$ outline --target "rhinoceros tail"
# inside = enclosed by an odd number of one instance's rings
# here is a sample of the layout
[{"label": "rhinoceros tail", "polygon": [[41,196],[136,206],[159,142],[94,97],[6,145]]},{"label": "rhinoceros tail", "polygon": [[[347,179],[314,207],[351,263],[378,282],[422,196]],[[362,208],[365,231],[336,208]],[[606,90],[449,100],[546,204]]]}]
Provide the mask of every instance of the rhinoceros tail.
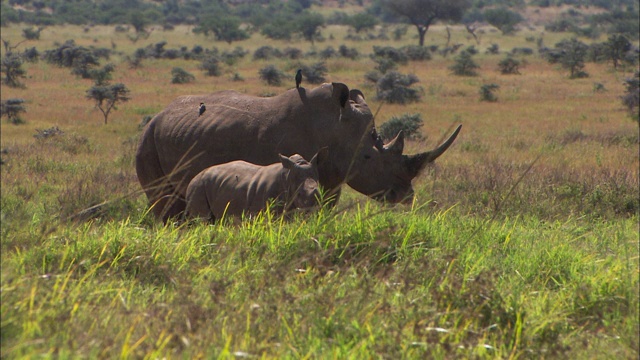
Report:
[{"label": "rhinoceros tail", "polygon": [[172,186],[162,168],[155,142],[154,135],[155,124],[152,120],[144,130],[139,142],[136,154],[136,171],[138,179],[151,205],[151,209],[155,216],[161,219],[165,222],[179,217],[184,212],[186,205],[184,199],[180,196],[176,196],[176,189]]}]

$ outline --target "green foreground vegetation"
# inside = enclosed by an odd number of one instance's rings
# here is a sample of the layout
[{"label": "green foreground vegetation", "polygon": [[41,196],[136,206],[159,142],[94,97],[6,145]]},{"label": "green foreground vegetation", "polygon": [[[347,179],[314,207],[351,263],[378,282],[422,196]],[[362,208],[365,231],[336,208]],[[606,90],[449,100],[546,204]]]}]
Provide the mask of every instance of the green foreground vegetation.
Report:
[{"label": "green foreground vegetation", "polygon": [[[0,158],[1,358],[330,359],[502,358],[519,359],[638,359],[640,352],[639,150],[637,0],[587,1],[573,9],[569,0],[515,2],[501,18],[516,12],[527,18],[501,28],[481,22],[502,1],[474,1],[461,26],[442,23],[431,26],[422,48],[414,27],[397,23],[365,23],[368,16],[385,22],[374,1],[335,3],[335,7],[302,1],[327,20],[313,36],[257,22],[265,14],[286,19],[290,12],[256,7],[253,26],[231,21],[232,25],[253,31],[226,41],[212,29],[202,28],[217,1],[123,1],[93,2],[3,0],[2,5],[2,121]],[[412,205],[384,206],[346,187],[336,208],[282,218],[265,213],[255,218],[211,224],[192,223],[164,225],[153,219],[135,174],[134,154],[142,125],[178,96],[232,89],[255,96],[273,96],[295,86],[293,77],[297,68],[304,68],[303,88],[333,80],[363,91],[372,110],[381,109],[375,125],[390,138],[409,122],[415,134],[405,144],[407,155],[427,150],[461,123],[464,129],[449,150],[413,182],[417,197]],[[118,104],[108,115],[102,94],[112,85],[121,90]],[[252,5],[231,6],[229,15],[245,17]],[[402,84],[404,98],[382,96]],[[161,10],[181,3],[180,12]],[[575,57],[561,57],[573,48]],[[296,23],[311,23],[298,16]]]},{"label": "green foreground vegetation", "polygon": [[272,358],[449,358],[453,357],[510,358],[635,358],[638,350],[638,238],[637,219],[586,224],[578,219],[548,222],[529,217],[496,220],[457,215],[455,211],[437,211],[416,207],[402,211],[387,209],[370,202],[347,209],[340,208],[286,221],[265,215],[240,224],[149,226],[141,219],[101,224],[86,223],[57,230],[53,237],[36,222],[16,238],[3,236],[2,313],[2,355],[14,358],[44,355],[48,357],[153,358],[227,358],[253,356]]}]

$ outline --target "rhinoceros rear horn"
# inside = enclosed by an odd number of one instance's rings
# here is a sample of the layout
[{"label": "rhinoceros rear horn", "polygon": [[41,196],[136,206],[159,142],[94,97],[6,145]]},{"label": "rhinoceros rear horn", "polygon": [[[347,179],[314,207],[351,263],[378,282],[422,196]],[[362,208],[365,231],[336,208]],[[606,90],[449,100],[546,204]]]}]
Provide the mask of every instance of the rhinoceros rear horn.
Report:
[{"label": "rhinoceros rear horn", "polygon": [[458,135],[461,129],[461,125],[459,125],[448,139],[435,149],[431,151],[426,152],[413,155],[404,156],[407,167],[412,176],[416,176],[427,164],[433,162],[441,155],[445,152],[454,141]]},{"label": "rhinoceros rear horn", "polygon": [[349,99],[350,93],[348,88],[345,84],[341,83],[332,83],[333,89],[332,97],[338,101],[341,107],[344,107],[347,102]]}]

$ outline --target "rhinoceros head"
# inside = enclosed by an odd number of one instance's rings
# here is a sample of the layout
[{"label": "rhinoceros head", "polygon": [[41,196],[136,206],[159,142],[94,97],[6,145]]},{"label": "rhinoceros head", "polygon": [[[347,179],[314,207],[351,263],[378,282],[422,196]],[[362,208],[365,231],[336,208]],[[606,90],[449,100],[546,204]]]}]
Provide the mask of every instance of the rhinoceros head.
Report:
[{"label": "rhinoceros head", "polygon": [[288,196],[287,202],[291,208],[304,209],[311,208],[317,205],[320,197],[319,188],[319,179],[317,165],[318,153],[310,161],[306,161],[300,154],[295,154],[290,157],[279,155],[283,167],[288,170],[285,179],[286,192]]},{"label": "rhinoceros head", "polygon": [[[413,193],[411,182],[427,164],[432,162],[448,149],[459,133],[461,126],[458,127],[448,139],[434,150],[412,155],[404,155],[404,136],[402,132],[385,145],[375,130],[374,115],[367,104],[363,93],[356,89],[348,89],[346,85],[337,83],[323,85],[313,92],[326,92],[331,88],[331,97],[326,96],[322,99],[330,99],[324,109],[333,116],[338,116],[338,121],[328,128],[330,135],[337,139],[337,143],[327,142],[329,149],[338,149],[332,153],[333,163],[340,171],[325,171],[329,165],[323,164],[320,171],[320,180],[323,185],[328,184],[330,188],[336,188],[336,181],[326,178],[332,174],[340,173],[338,184],[346,180],[348,185],[357,191],[381,201],[394,203],[412,201]],[[326,128],[316,129],[318,134],[327,132]],[[337,159],[334,156],[342,156],[346,154],[354,155]],[[335,112],[338,105],[339,112]]]},{"label": "rhinoceros head", "polygon": [[381,201],[393,203],[403,202],[410,203],[413,198],[413,190],[411,182],[427,164],[437,159],[453,143],[461,128],[460,124],[449,138],[439,146],[433,150],[412,155],[403,155],[404,145],[404,136],[401,130],[396,137],[385,144],[373,127],[368,139],[364,139],[364,144],[356,159],[353,170],[348,179],[347,184],[357,191]]}]

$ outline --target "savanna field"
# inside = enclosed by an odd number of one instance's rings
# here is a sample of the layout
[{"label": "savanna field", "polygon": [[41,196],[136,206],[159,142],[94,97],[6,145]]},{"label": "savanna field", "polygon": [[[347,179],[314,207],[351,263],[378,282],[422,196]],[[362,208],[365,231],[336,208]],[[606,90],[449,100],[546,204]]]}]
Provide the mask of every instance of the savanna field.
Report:
[{"label": "savanna field", "polygon": [[[507,37],[486,25],[478,43],[460,26],[450,26],[452,44],[477,47],[478,77],[453,76],[454,55],[433,54],[431,60],[401,64],[397,71],[418,76],[422,100],[407,105],[383,103],[375,120],[378,127],[396,115],[421,113],[423,140],[406,141],[405,154],[432,149],[460,123],[463,129],[451,148],[412,182],[417,195],[412,205],[385,206],[344,186],[339,205],[286,220],[268,212],[247,221],[225,221],[212,225],[195,222],[165,225],[154,219],[136,177],[134,155],[144,117],[158,113],[178,96],[231,89],[258,96],[272,96],[292,88],[299,64],[318,63],[320,58],[253,60],[252,55],[260,46],[295,47],[305,52],[344,45],[360,52],[355,60],[338,57],[325,60],[327,82],[341,82],[363,91],[371,110],[379,107],[375,86],[364,77],[376,65],[369,57],[374,45],[399,47],[418,44],[412,27],[401,40],[346,40],[347,26],[331,25],[323,29],[324,42],[270,40],[255,32],[250,39],[228,44],[197,33],[184,24],[166,32],[160,27],[135,42],[112,26],[48,26],[38,39],[22,43],[18,51],[34,46],[42,53],[72,39],[80,46],[113,49],[113,54],[101,63],[115,64],[112,83],[125,83],[132,97],[110,113],[107,124],[86,93],[93,83],[45,61],[25,64],[24,89],[2,85],[1,99],[25,98],[24,124],[1,123],[1,352],[3,358],[286,358],[327,359],[504,358],[637,359],[639,354],[639,127],[621,103],[625,81],[638,67],[587,62],[588,78],[569,79],[568,71],[541,58],[535,49],[517,75],[502,75],[497,64],[512,47],[535,47],[539,37],[547,47],[572,36],[532,26]],[[140,48],[163,41],[165,49],[202,47],[230,51],[239,46],[250,53],[233,65],[223,65],[220,77],[205,76],[197,60],[144,59],[139,67],[130,67],[127,58]],[[288,75],[280,86],[269,86],[259,78],[259,70],[271,63]],[[424,43],[444,47],[447,40],[446,27],[431,26]],[[23,26],[13,24],[2,28],[2,39],[19,44]],[[196,78],[188,84],[171,84],[173,67],[182,67]],[[481,85],[497,83],[496,102],[479,101]],[[56,126],[64,133],[47,137],[33,137]],[[500,54],[486,54],[486,48],[499,43]]]}]

